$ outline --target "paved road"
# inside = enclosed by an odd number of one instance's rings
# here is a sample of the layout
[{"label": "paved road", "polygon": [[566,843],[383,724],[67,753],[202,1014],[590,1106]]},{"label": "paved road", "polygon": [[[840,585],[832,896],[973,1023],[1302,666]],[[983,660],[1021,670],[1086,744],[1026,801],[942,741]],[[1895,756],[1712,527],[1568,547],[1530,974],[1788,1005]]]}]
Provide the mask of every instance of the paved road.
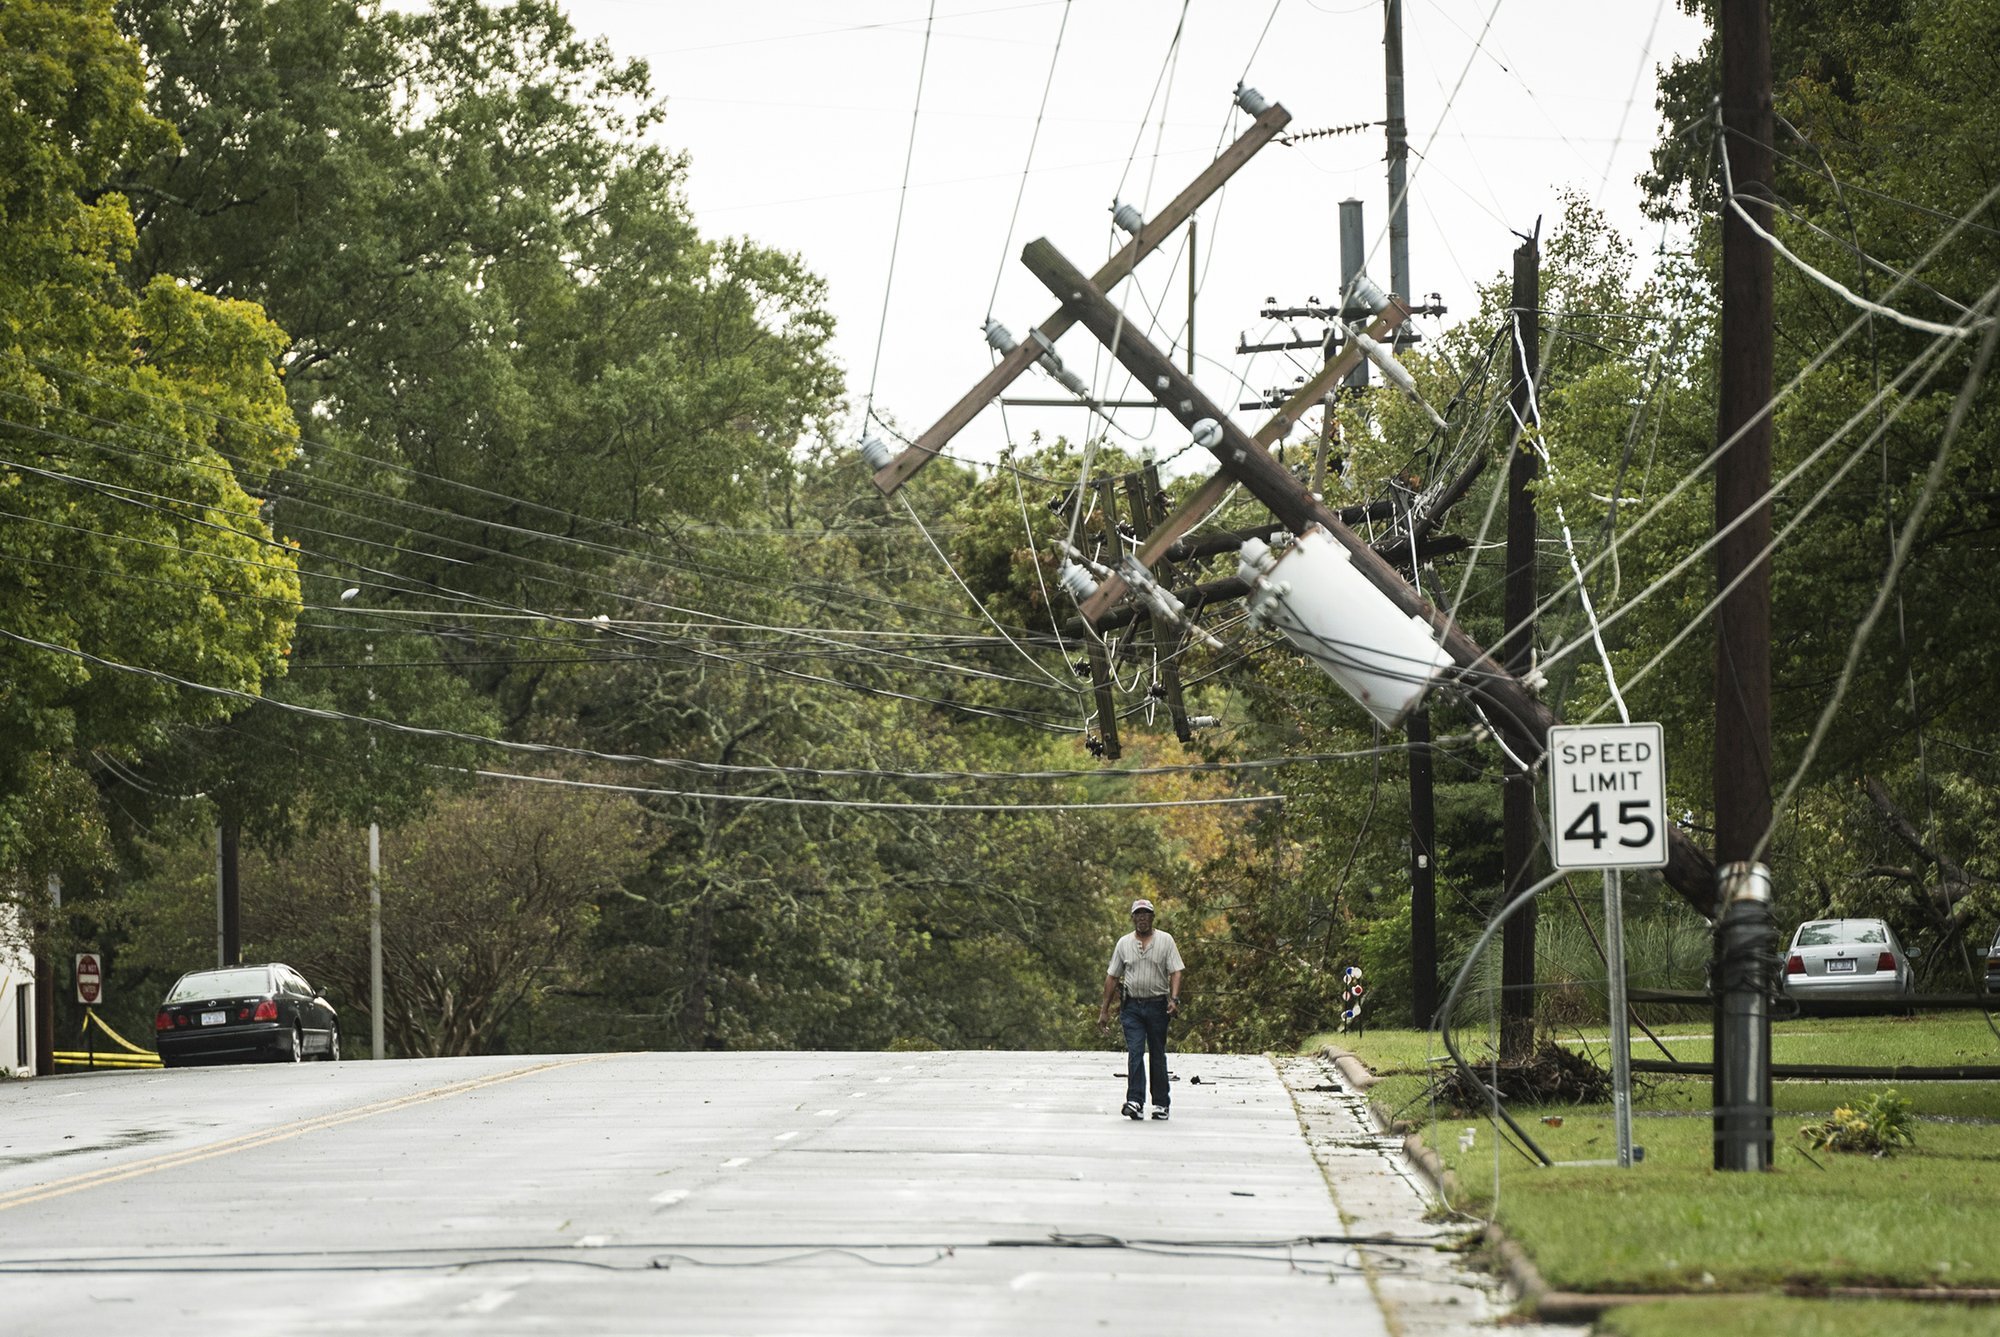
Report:
[{"label": "paved road", "polygon": [[[1491,1312],[1491,1293],[1422,1243],[1437,1233],[1328,1070],[1300,1059],[1284,1075],[1266,1057],[1181,1057],[1173,1122],[1136,1124],[1115,1117],[1122,1060],[1109,1054],[765,1054],[480,1059],[179,1070],[0,1083],[0,1324],[11,1337],[87,1332],[108,1323],[147,1334],[496,1333],[1073,1333],[1389,1332],[1385,1299],[1403,1332],[1456,1331]],[[1356,1247],[1355,1234],[1419,1240],[1415,1246]]]}]

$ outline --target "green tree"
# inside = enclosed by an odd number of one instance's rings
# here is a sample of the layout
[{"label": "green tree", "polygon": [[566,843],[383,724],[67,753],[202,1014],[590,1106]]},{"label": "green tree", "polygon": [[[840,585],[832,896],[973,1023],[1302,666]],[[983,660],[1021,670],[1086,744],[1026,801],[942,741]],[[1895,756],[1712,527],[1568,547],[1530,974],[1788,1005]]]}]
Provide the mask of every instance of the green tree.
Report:
[{"label": "green tree", "polygon": [[284,460],[291,421],[276,362],[286,346],[282,333],[254,303],[202,293],[167,273],[132,281],[133,221],[126,197],[106,187],[123,157],[172,142],[172,129],[143,110],[140,56],[112,25],[109,5],[19,2],[0,9],[0,312],[0,562],[8,576],[0,585],[0,681],[0,869],[75,867],[104,857],[103,821],[82,772],[94,754],[131,757],[181,726],[221,717],[229,702],[78,658],[72,650],[254,695],[282,674],[299,598],[292,551],[272,535],[251,492]]}]

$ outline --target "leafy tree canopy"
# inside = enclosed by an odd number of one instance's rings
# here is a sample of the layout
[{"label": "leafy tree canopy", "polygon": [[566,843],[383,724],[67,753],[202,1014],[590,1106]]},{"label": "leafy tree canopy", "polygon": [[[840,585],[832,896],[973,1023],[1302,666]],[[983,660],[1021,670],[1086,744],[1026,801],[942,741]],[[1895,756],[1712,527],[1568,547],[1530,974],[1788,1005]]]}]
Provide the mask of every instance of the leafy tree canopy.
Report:
[{"label": "leafy tree canopy", "polygon": [[[255,303],[203,293],[169,273],[130,278],[135,229],[126,197],[105,187],[124,157],[173,143],[172,129],[143,109],[140,57],[113,25],[108,4],[23,1],[0,8],[0,325],[0,628],[16,636],[253,694],[282,673],[299,598],[292,550],[274,537],[250,491],[288,456],[291,419],[277,364],[286,339]],[[50,868],[98,859],[101,824],[78,771],[95,754],[134,756],[178,727],[216,718],[232,708],[226,701],[10,639],[0,655],[0,868]]]}]

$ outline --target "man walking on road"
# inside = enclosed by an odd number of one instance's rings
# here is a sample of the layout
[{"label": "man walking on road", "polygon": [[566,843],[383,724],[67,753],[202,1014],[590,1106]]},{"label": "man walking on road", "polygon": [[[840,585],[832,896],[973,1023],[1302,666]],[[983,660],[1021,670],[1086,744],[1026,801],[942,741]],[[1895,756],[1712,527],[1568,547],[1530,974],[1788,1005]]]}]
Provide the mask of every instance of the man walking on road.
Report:
[{"label": "man walking on road", "polygon": [[1108,1029],[1111,1009],[1122,987],[1124,999],[1119,1015],[1128,1054],[1128,1088],[1121,1114],[1135,1121],[1143,1117],[1149,1066],[1154,1120],[1168,1120],[1171,1095],[1166,1060],[1166,1042],[1169,1018],[1177,1011],[1184,966],[1172,935],[1154,929],[1154,907],[1149,899],[1134,900],[1131,911],[1134,931],[1117,940],[1110,961],[1100,1010],[1099,1025]]}]

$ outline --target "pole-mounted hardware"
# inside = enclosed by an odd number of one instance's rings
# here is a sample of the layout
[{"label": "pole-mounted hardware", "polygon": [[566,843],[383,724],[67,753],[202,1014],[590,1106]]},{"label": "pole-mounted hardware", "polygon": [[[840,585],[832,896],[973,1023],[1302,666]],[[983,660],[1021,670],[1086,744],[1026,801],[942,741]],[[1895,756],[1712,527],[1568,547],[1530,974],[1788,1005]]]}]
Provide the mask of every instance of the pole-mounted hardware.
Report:
[{"label": "pole-mounted hardware", "polygon": [[[1128,275],[1265,145],[1285,128],[1292,116],[1281,104],[1269,103],[1255,91],[1239,84],[1235,100],[1256,119],[1235,142],[1205,168],[1183,191],[1133,233],[1126,245],[1098,270],[1091,281],[1100,288],[1109,288]],[[873,481],[885,495],[892,494],[946,447],[949,441],[1035,362],[1042,348],[1033,342],[1013,346],[997,364],[932,426],[890,463],[873,470]],[[1060,309],[1036,327],[1051,344],[1072,326],[1074,319]]]},{"label": "pole-mounted hardware", "polygon": [[[1213,493],[1202,509],[1212,508],[1233,482],[1239,483],[1296,534],[1316,525],[1349,553],[1354,569],[1406,613],[1421,617],[1439,636],[1439,644],[1452,660],[1451,684],[1478,704],[1501,731],[1511,750],[1531,764],[1542,756],[1547,728],[1561,721],[1449,616],[1435,608],[1273,457],[1265,445],[1243,431],[1130,320],[1123,318],[1107,297],[1046,239],[1038,239],[1024,248],[1023,263],[1140,382],[1152,387],[1167,382],[1159,397],[1166,410],[1190,430],[1203,418],[1214,419],[1223,435],[1214,451],[1226,476],[1210,481]],[[1716,903],[1713,860],[1676,827],[1670,833],[1666,880],[1697,910],[1709,914]],[[1314,399],[1327,387],[1308,384]],[[1110,582],[1096,596],[1103,599]]]},{"label": "pole-mounted hardware", "polygon": [[1768,1170],[1774,1153],[1770,1032],[1770,1010],[1777,966],[1777,930],[1771,907],[1771,871],[1761,863],[1733,862],[1719,868],[1717,894],[1722,907],[1716,925],[1711,976],[1715,1002],[1715,1030],[1718,1041],[1713,1093],[1714,1168],[1721,1171]]}]

